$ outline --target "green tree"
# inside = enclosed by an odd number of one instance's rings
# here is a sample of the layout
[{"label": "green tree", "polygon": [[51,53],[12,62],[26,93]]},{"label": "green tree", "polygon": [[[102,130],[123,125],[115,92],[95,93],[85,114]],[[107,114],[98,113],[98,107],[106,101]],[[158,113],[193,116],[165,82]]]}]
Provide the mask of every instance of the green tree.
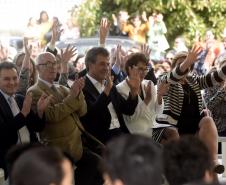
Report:
[{"label": "green tree", "polygon": [[71,15],[76,19],[80,27],[80,33],[82,37],[92,36],[96,34],[96,31],[100,22],[101,16],[100,6],[101,2],[100,0],[86,0],[82,5],[78,7],[76,6],[73,7],[71,11]]},{"label": "green tree", "polygon": [[164,16],[164,20],[166,24],[168,30],[167,35],[168,40],[172,43],[176,36],[183,35],[190,45],[190,41],[193,41],[196,32],[198,31],[201,35],[203,37],[207,29],[212,29],[217,38],[221,40],[221,34],[223,30],[226,25],[225,17],[226,13],[226,0],[101,0],[86,0],[84,4],[80,7],[78,12],[75,16],[79,16],[79,20],[82,29],[82,36],[89,36],[94,34],[99,24],[101,16],[106,16],[111,19],[112,12],[116,14],[123,9],[128,11],[130,15],[137,13],[141,13],[145,10],[149,16],[155,11],[161,12]]}]

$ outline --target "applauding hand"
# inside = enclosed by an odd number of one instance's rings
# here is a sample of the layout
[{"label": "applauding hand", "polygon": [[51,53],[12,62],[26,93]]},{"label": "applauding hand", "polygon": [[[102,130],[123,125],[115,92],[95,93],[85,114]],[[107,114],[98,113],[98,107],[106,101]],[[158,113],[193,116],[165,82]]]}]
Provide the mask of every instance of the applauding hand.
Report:
[{"label": "applauding hand", "polygon": [[111,75],[110,69],[109,72],[106,78],[105,86],[104,91],[107,96],[109,95],[112,88],[113,84],[114,77],[112,76]]},{"label": "applauding hand", "polygon": [[131,67],[133,68],[129,67],[129,77],[130,78],[126,79],[127,83],[130,88],[130,92],[132,96],[132,97],[136,97],[139,93],[140,86],[141,82],[138,68],[135,66]]},{"label": "applauding hand", "polygon": [[147,85],[144,87],[145,95],[146,95],[144,99],[145,104],[148,105],[152,98],[152,94],[151,81],[149,81]]},{"label": "applauding hand", "polygon": [[37,103],[37,112],[39,117],[42,118],[44,112],[46,108],[49,104],[53,96],[52,95],[48,96],[44,93],[43,93],[41,97],[39,99]]},{"label": "applauding hand", "polygon": [[32,93],[28,93],[25,97],[23,104],[23,106],[21,112],[24,116],[25,117],[30,113],[32,102]]}]

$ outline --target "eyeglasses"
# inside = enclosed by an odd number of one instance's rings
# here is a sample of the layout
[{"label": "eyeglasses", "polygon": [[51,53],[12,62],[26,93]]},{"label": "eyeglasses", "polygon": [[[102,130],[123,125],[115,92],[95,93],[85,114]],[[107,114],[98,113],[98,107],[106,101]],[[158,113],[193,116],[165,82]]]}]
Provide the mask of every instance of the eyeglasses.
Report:
[{"label": "eyeglasses", "polygon": [[58,63],[54,62],[55,63],[51,62],[46,61],[49,63],[41,64],[38,65],[42,65],[48,67],[46,68],[51,68],[56,67]]},{"label": "eyeglasses", "polygon": [[138,68],[139,72],[148,73],[149,69],[147,68]]}]

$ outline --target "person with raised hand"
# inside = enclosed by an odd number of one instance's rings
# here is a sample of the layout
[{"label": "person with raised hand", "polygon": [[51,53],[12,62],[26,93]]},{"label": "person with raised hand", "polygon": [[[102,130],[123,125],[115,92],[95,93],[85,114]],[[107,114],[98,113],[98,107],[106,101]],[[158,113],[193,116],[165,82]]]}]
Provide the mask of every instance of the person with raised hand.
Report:
[{"label": "person with raised hand", "polygon": [[145,77],[146,80],[151,80],[154,84],[155,86],[157,83],[157,79],[155,74],[154,71],[153,66],[152,68],[153,62],[151,60],[150,56],[152,51],[150,47],[146,44],[142,44],[140,50],[140,52],[144,54],[148,60],[148,70],[149,68],[148,72]]},{"label": "person with raised hand", "polygon": [[59,68],[58,74],[55,80],[55,81],[59,81],[57,82],[62,85],[67,86],[68,77],[69,73],[70,61],[77,53],[76,52],[77,50],[75,46],[71,46],[70,44],[65,48],[67,49],[61,49],[59,54],[58,52],[55,45],[56,45],[56,42],[62,33],[63,30],[58,27],[57,23],[54,23],[52,27],[52,36],[49,44],[46,49],[46,51],[51,53],[55,55],[57,59],[58,65],[58,70]]},{"label": "person with raised hand", "polygon": [[99,45],[102,47],[106,46],[105,45],[106,38],[109,32],[110,27],[111,25],[108,19],[106,18],[102,18],[101,21],[99,31]]},{"label": "person with raised hand", "polygon": [[77,50],[75,46],[68,45],[66,49],[63,50],[62,48],[60,51],[60,55],[57,55],[58,65],[59,65],[58,68],[59,68],[58,75],[60,74],[58,81],[59,84],[66,86],[68,85],[67,82],[68,82],[69,70],[71,64],[70,63],[71,59],[77,54]]},{"label": "person with raised hand", "polygon": [[25,52],[21,53],[20,53],[14,58],[14,62],[17,66],[17,67],[19,74],[19,86],[17,94],[18,93],[24,95],[26,94],[27,89],[31,86],[35,84],[37,78],[37,74],[34,62],[31,58],[32,49],[32,45],[29,45],[28,42],[28,38],[24,37],[24,48]]},{"label": "person with raised hand", "polygon": [[39,132],[43,130],[45,125],[44,118],[44,111],[48,105],[48,98],[39,99],[37,104],[35,106],[38,111],[36,115],[31,109],[33,94],[29,93],[24,97],[24,96],[17,94],[18,89],[19,85],[19,78],[17,68],[13,63],[9,62],[4,62],[0,64],[0,168],[4,169],[6,174],[5,178],[7,178],[7,172],[5,160],[6,154],[10,148],[18,143],[37,142],[38,140],[36,136],[35,132]]},{"label": "person with raised hand", "polygon": [[[52,146],[59,147],[63,151],[71,155],[77,168],[75,172],[75,180],[77,184],[94,184],[98,185],[103,184],[101,175],[96,167],[100,157],[85,147],[82,138],[82,133],[84,137],[88,135],[90,140],[98,141],[87,132],[79,120],[80,117],[86,114],[87,107],[82,90],[84,86],[84,79],[81,78],[74,81],[70,89],[64,86],[54,83],[57,73],[57,62],[55,56],[51,53],[45,52],[38,55],[36,61],[37,69],[39,73],[39,78],[36,84],[29,88],[28,92],[32,92],[33,96],[32,107],[34,111],[37,111],[35,106],[37,103],[39,98],[42,97],[43,93],[51,97],[49,101],[49,105],[45,109],[45,128],[40,134],[41,141],[48,146]],[[74,50],[69,46],[65,51],[70,53]]]},{"label": "person with raised hand", "polygon": [[128,129],[131,134],[139,134],[149,136],[151,139],[152,135],[152,130],[154,126],[155,122],[155,118],[157,113],[161,113],[163,106],[162,95],[158,94],[155,86],[152,81],[144,79],[148,71],[148,58],[142,53],[134,53],[136,54],[131,54],[125,64],[125,69],[128,75],[128,77],[116,86],[118,91],[124,98],[128,98],[129,94],[129,89],[131,89],[131,84],[128,82],[134,80],[139,84],[136,84],[138,95],[138,102],[137,106],[133,115],[123,115],[124,120],[126,125]]},{"label": "person with raised hand", "polygon": [[122,46],[119,43],[116,48],[114,53],[112,54],[115,56],[111,57],[115,59],[114,64],[112,67],[112,73],[114,77],[114,84],[116,85],[125,79],[127,75],[125,71],[125,61],[127,60],[128,56],[123,50]]},{"label": "person with raised hand", "polygon": [[[177,138],[180,136],[189,134],[192,135],[197,135],[206,145],[210,151],[214,167],[215,165],[215,172],[219,173],[223,173],[224,167],[218,163],[217,158],[217,136],[218,138],[216,126],[212,118],[204,115],[203,108],[204,110],[202,99],[201,90],[211,87],[215,85],[224,81],[226,77],[226,65],[223,65],[219,70],[210,72],[206,75],[200,76],[192,72],[193,67],[202,48],[198,45],[194,45],[190,52],[181,52],[176,55],[173,61],[172,66],[172,72],[166,73],[159,77],[159,83],[169,83],[169,90],[167,94],[164,98],[164,107],[163,114],[159,114],[156,119],[158,123],[166,124],[170,125],[174,130],[174,134],[167,138],[169,139],[173,137]],[[160,130],[158,130],[158,142],[166,138],[160,137],[164,132],[164,127]]]},{"label": "person with raised hand", "polygon": [[87,104],[87,113],[82,117],[80,119],[86,129],[104,143],[108,141],[113,137],[128,131],[126,127],[123,119],[122,114],[131,115],[134,113],[137,103],[138,87],[136,87],[140,84],[135,81],[138,79],[129,79],[130,88],[129,95],[127,99],[124,98],[118,93],[116,88],[113,84],[113,79],[111,75],[111,69],[109,59],[109,52],[105,48],[101,47],[94,47],[87,52],[85,60],[86,68],[88,72],[85,79],[85,86],[83,90]]}]

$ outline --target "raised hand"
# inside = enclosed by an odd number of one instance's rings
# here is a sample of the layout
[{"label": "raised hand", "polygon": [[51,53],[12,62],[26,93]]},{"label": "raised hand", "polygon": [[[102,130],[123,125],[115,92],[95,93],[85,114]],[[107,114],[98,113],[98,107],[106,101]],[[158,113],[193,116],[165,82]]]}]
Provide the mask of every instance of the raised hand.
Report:
[{"label": "raised hand", "polygon": [[30,59],[32,51],[32,45],[29,46],[28,42],[28,38],[24,37],[23,41],[24,43],[25,52],[25,56],[22,64],[22,68],[29,69],[31,64],[30,63]]},{"label": "raised hand", "polygon": [[118,44],[115,52],[115,59],[116,57],[115,63],[119,69],[120,68],[122,70],[124,69],[124,65],[128,59],[129,56],[127,54],[122,48],[122,46]]},{"label": "raised hand", "polygon": [[158,83],[157,88],[157,100],[159,105],[161,105],[163,100],[163,98],[162,97],[168,93],[170,84],[168,83]]},{"label": "raised hand", "polygon": [[145,104],[148,105],[152,98],[152,93],[151,82],[150,80],[146,86],[144,86],[145,95],[146,95],[144,99]]},{"label": "raised hand", "polygon": [[52,95],[48,96],[44,93],[43,93],[41,97],[39,99],[37,103],[37,112],[39,117],[42,118],[44,112],[46,108],[49,104],[53,96]]},{"label": "raised hand", "polygon": [[65,50],[61,49],[61,53],[59,57],[60,58],[61,68],[61,73],[68,73],[68,63],[72,57],[73,57],[77,54],[76,51],[77,50],[75,46],[71,46],[69,44]]},{"label": "raised hand", "polygon": [[116,64],[118,68],[120,68],[122,63],[123,57],[121,53],[121,45],[118,44],[115,52],[116,59],[115,64]]},{"label": "raised hand", "polygon": [[186,61],[191,64],[195,63],[197,60],[198,55],[199,55],[202,50],[202,48],[199,44],[195,44],[192,48],[190,52],[189,52],[187,56]]},{"label": "raised hand", "polygon": [[51,41],[50,42],[52,46],[55,46],[56,41],[60,38],[61,34],[63,31],[63,29],[59,29],[58,25],[59,27],[58,23],[54,22],[52,26],[52,34]]},{"label": "raised hand", "polygon": [[140,75],[138,68],[135,66],[131,67],[133,68],[129,67],[129,75],[128,73],[129,78],[127,79],[126,80],[128,85],[130,89],[130,92],[132,96],[133,97],[137,96],[139,94],[140,86],[141,82]]},{"label": "raised hand", "polygon": [[147,22],[148,21],[146,12],[144,10],[142,13],[142,18],[144,22]]},{"label": "raised hand", "polygon": [[162,96],[166,95],[169,89],[170,84],[168,83],[158,83],[157,88],[157,94],[162,97]]},{"label": "raised hand", "polygon": [[85,82],[84,83],[84,78],[78,78],[80,79],[76,79],[72,85],[71,87],[70,94],[75,97],[77,97],[82,90],[84,86]]},{"label": "raised hand", "polygon": [[7,59],[8,57],[9,52],[7,48],[0,43],[0,61],[3,60]]},{"label": "raised hand", "polygon": [[110,24],[111,25],[107,18],[102,18],[101,20],[99,33],[100,37],[99,35],[100,39],[100,44],[103,45],[105,44],[105,41],[110,28]]},{"label": "raised hand", "polygon": [[183,72],[184,72],[189,69],[192,65],[193,64],[197,61],[198,56],[202,50],[202,48],[199,44],[195,44],[192,48],[190,52],[188,54],[186,58],[180,66],[180,70]]},{"label": "raised hand", "polygon": [[76,52],[77,50],[75,46],[68,45],[66,49],[65,50],[61,49],[60,60],[61,64],[63,64],[67,65],[71,58],[75,56],[77,54]]},{"label": "raised hand", "polygon": [[117,18],[115,14],[112,14],[112,19],[114,23],[114,25],[117,25],[118,23]]},{"label": "raised hand", "polygon": [[109,69],[109,73],[107,75],[105,85],[104,91],[107,96],[109,95],[112,88],[113,84],[114,77],[112,75],[111,77],[111,72]]},{"label": "raised hand", "polygon": [[32,50],[32,45],[29,46],[28,43],[28,38],[26,37],[25,36],[23,40],[25,51],[25,55],[29,56],[30,58]]},{"label": "raised hand", "polygon": [[24,99],[23,106],[21,112],[24,116],[25,117],[30,113],[32,102],[32,93],[28,93],[25,97]]},{"label": "raised hand", "polygon": [[84,77],[83,79],[82,77],[78,79],[79,91],[81,92],[85,85],[85,82]]},{"label": "raised hand", "polygon": [[141,47],[141,53],[143,53],[149,61],[150,58],[151,50],[147,44],[142,44]]}]

